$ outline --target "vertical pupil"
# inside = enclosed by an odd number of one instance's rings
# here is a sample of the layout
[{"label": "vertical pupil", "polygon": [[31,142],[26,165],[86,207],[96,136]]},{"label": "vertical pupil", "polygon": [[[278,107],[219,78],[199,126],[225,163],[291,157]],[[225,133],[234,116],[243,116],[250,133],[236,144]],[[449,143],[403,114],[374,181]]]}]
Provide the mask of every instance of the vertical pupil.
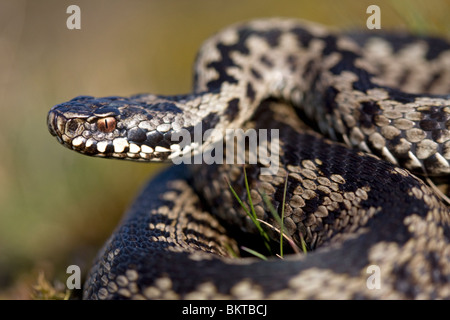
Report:
[{"label": "vertical pupil", "polygon": [[98,129],[103,132],[108,133],[113,131],[116,127],[116,120],[112,117],[106,117],[108,118],[103,118],[98,120],[97,123]]}]

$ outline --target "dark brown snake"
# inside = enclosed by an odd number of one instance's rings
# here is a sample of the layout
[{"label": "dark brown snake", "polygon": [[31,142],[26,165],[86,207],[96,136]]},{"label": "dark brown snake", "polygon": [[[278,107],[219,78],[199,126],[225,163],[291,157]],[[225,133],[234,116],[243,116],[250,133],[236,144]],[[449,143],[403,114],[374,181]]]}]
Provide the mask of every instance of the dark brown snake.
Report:
[{"label": "dark brown snake", "polygon": [[[443,39],[398,33],[355,32],[341,33],[310,22],[286,19],[264,19],[231,26],[205,41],[197,57],[193,93],[177,96],[143,95],[99,98],[81,96],[52,108],[48,116],[49,131],[66,147],[91,156],[148,161],[161,161],[199,154],[199,143],[179,140],[179,132],[200,133],[205,150],[213,150],[228,129],[276,131],[280,136],[267,139],[270,154],[276,154],[274,146],[279,145],[279,168],[272,175],[262,174],[270,165],[258,158],[258,163],[246,166],[252,204],[258,217],[279,229],[263,200],[264,193],[278,212],[284,211],[284,232],[300,245],[302,237],[310,251],[264,261],[253,257],[231,258],[230,247],[236,251],[255,226],[230,192],[225,177],[246,205],[251,207],[244,185],[243,166],[238,164],[190,164],[174,165],[148,183],[99,254],[84,287],[84,299],[220,298],[267,299],[373,299],[450,299],[450,211],[433,190],[413,174],[438,177],[448,183],[450,164],[450,43]],[[309,125],[337,142],[326,139],[298,120],[298,114]],[[264,226],[276,242],[279,238],[277,230]],[[248,159],[254,150],[249,147],[246,152]],[[288,194],[282,211],[284,190]],[[206,134],[210,128],[221,134]]]}]

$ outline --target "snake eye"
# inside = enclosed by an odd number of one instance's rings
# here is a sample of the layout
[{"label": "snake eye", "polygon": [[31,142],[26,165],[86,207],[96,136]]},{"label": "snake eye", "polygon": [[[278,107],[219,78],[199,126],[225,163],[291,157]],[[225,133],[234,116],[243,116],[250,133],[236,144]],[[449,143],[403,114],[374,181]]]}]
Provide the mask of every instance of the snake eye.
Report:
[{"label": "snake eye", "polygon": [[106,117],[108,118],[103,118],[98,120],[97,123],[97,128],[102,132],[107,133],[112,132],[116,127],[117,120],[113,117]]}]

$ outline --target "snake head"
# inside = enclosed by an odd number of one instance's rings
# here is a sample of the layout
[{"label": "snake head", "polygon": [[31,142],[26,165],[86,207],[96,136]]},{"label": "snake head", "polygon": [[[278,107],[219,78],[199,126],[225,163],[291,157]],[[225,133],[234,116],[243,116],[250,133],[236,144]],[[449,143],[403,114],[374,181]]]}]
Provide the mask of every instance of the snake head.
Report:
[{"label": "snake head", "polygon": [[48,113],[47,122],[50,133],[57,138],[60,143],[73,150],[87,155],[111,158],[126,159],[144,161],[162,161],[168,159],[171,153],[171,146],[175,143],[171,142],[171,134],[182,125],[181,111],[174,102],[152,95],[130,97],[112,97],[96,98],[89,96],[79,96],[67,102],[54,106]]}]

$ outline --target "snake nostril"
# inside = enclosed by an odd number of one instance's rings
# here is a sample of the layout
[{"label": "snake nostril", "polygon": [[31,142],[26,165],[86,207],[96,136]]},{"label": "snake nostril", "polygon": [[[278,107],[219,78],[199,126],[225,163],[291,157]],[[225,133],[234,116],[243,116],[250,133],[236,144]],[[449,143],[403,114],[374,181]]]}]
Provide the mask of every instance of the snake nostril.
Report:
[{"label": "snake nostril", "polygon": [[[74,137],[75,137],[81,134],[82,129],[83,131],[82,121],[79,119],[69,119],[65,124],[65,129],[61,132],[63,132],[69,136]],[[57,121],[58,125],[58,129],[59,127],[59,121]]]},{"label": "snake nostril", "polygon": [[67,130],[71,133],[75,133],[79,125],[78,124],[75,120],[69,120],[69,122],[67,124]]}]

